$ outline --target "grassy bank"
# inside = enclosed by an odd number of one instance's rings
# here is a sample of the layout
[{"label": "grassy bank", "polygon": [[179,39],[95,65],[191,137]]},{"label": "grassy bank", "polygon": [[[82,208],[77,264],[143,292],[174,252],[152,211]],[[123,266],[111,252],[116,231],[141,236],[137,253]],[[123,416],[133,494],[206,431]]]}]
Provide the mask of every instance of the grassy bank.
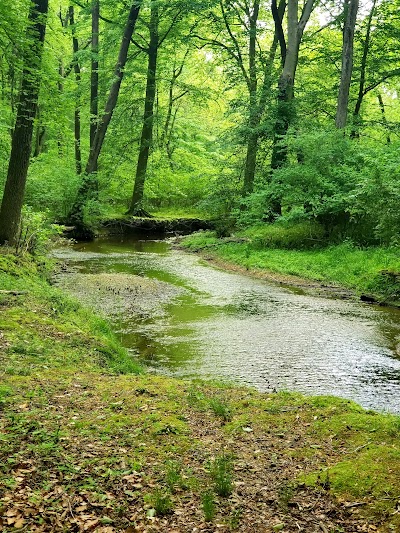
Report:
[{"label": "grassy bank", "polygon": [[258,271],[266,270],[280,274],[297,276],[309,280],[314,280],[324,284],[336,284],[355,291],[359,295],[364,294],[374,296],[380,301],[391,303],[400,303],[400,254],[398,249],[377,247],[359,248],[349,243],[311,248],[296,249],[296,245],[304,235],[294,235],[281,230],[270,232],[255,228],[237,234],[237,238],[226,238],[218,239],[213,232],[200,232],[184,238],[183,246],[193,251],[201,251],[239,266]]},{"label": "grassy bank", "polygon": [[187,382],[141,374],[115,339],[106,323],[47,284],[42,268],[28,260],[0,254],[0,531],[95,531],[101,533],[221,531],[262,532],[387,532],[400,530],[399,498],[400,490],[400,418],[367,412],[351,402],[333,398],[309,398],[287,393],[263,395],[252,390],[223,385]]}]

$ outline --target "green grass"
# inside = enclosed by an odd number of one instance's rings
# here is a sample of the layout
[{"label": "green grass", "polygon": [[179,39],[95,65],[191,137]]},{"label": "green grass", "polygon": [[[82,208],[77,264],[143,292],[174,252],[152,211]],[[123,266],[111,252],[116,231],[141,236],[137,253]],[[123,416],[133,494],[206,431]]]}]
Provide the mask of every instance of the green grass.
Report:
[{"label": "green grass", "polygon": [[8,254],[0,254],[0,291],[16,291],[16,295],[0,292],[0,331],[8,337],[6,373],[21,376],[37,373],[50,367],[57,368],[75,368],[80,365],[84,368],[107,370],[117,374],[136,373],[141,371],[140,367],[120,344],[106,321],[93,314],[93,312],[81,306],[79,302],[67,296],[47,282],[49,270],[45,262],[40,265],[26,257],[18,257]]},{"label": "green grass", "polygon": [[398,301],[400,297],[400,282],[389,275],[382,274],[382,271],[400,272],[400,255],[398,250],[393,248],[372,247],[360,249],[348,243],[308,249],[282,249],[262,243],[256,229],[253,233],[248,230],[237,237],[244,237],[237,242],[232,242],[228,239],[217,239],[212,232],[200,232],[185,238],[182,245],[192,251],[204,251],[224,260],[247,269],[266,270],[286,275],[292,275],[325,283],[333,283],[355,291],[360,294],[364,293],[375,295],[381,299],[391,301]]}]

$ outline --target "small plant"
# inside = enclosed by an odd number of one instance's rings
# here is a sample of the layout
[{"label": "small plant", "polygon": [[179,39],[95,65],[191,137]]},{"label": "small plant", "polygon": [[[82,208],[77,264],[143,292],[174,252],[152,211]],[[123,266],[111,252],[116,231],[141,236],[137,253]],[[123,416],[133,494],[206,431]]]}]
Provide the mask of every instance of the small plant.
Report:
[{"label": "small plant", "polygon": [[204,517],[206,522],[211,522],[215,516],[216,512],[216,507],[214,499],[214,495],[212,491],[208,490],[201,494],[201,504],[204,515]]},{"label": "small plant", "polygon": [[163,516],[167,515],[171,513],[173,508],[173,504],[169,493],[164,490],[158,489],[152,493],[147,495],[147,500],[153,508],[157,516]]},{"label": "small plant", "polygon": [[189,389],[187,394],[189,404],[193,406],[195,405],[198,406],[203,406],[203,405],[205,401],[205,397],[202,391],[196,387],[194,386],[190,388]]},{"label": "small plant", "polygon": [[279,506],[285,511],[288,507],[289,503],[293,497],[294,493],[293,486],[290,484],[284,484],[279,488],[278,493],[278,498]]},{"label": "small plant", "polygon": [[397,416],[396,418],[395,416],[391,422],[388,432],[390,437],[399,437],[400,435],[400,416]]},{"label": "small plant", "polygon": [[213,411],[216,416],[221,417],[224,422],[228,422],[231,421],[232,417],[231,411],[229,405],[218,398],[214,398],[209,402],[211,410]]},{"label": "small plant", "polygon": [[233,472],[233,463],[231,455],[222,454],[209,463],[209,472],[214,484],[215,489],[216,493],[220,496],[225,497],[229,496],[232,492],[233,488],[232,478]]},{"label": "small plant", "polygon": [[7,400],[5,399],[10,396],[11,396],[12,392],[12,389],[6,386],[0,386],[0,410],[5,405]]},{"label": "small plant", "polygon": [[178,486],[182,486],[183,482],[181,474],[182,467],[180,463],[176,461],[167,461],[166,466],[166,470],[165,479],[169,489],[173,492]]},{"label": "small plant", "polygon": [[241,506],[237,508],[232,510],[231,514],[229,518],[229,525],[231,530],[233,530],[238,529],[238,528],[240,524],[240,520],[243,512]]},{"label": "small plant", "polygon": [[15,247],[15,252],[17,256],[25,253],[29,253],[33,255],[38,255],[46,253],[51,240],[51,239],[60,234],[61,229],[49,223],[49,212],[35,212],[30,208],[25,206],[22,213],[20,232]]}]

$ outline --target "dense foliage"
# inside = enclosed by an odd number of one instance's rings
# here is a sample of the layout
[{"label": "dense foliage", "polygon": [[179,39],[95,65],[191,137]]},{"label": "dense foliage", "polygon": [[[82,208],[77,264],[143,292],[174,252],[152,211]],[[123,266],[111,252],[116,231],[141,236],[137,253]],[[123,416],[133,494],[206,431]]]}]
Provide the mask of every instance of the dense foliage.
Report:
[{"label": "dense foliage", "polygon": [[[115,84],[131,2],[104,0],[50,2],[37,108],[25,200],[30,210],[44,212],[51,221],[68,223],[77,205],[86,225],[103,218],[138,212],[155,212],[163,209],[194,210],[222,219],[225,233],[235,224],[244,226],[277,221],[289,224],[308,221],[319,223],[328,239],[349,238],[361,244],[381,243],[396,244],[400,228],[399,201],[399,118],[397,89],[400,72],[398,47],[400,28],[397,0],[365,0],[359,4],[354,34],[350,90],[345,108],[346,126],[338,128],[338,93],[346,71],[340,65],[346,50],[345,37],[350,7],[357,8],[357,0],[305,2],[297,8],[294,0],[277,2],[222,0],[144,0],[132,5],[140,9],[118,88]],[[18,103],[24,96],[20,90],[29,33],[27,23],[31,0],[4,0],[0,6],[0,188],[5,184]],[[86,174],[94,146],[92,135],[110,118],[90,180]],[[298,63],[290,65],[294,27],[297,35]],[[100,29],[95,32],[96,12]],[[115,95],[113,108],[107,107]]]}]

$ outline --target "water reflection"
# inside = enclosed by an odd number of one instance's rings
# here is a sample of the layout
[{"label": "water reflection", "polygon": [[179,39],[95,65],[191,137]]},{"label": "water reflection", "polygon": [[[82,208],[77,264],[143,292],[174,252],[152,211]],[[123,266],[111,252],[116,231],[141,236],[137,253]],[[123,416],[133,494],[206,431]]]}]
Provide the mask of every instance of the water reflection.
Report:
[{"label": "water reflection", "polygon": [[400,413],[400,361],[395,349],[400,327],[400,313],[396,310],[379,308],[353,302],[316,297],[243,276],[222,271],[203,264],[197,257],[170,249],[165,241],[141,241],[116,238],[81,244],[72,249],[61,250],[56,253],[75,266],[80,273],[111,272],[144,276],[179,289],[172,299],[153,305],[149,301],[149,312],[126,318],[120,316],[114,320],[115,327],[124,343],[138,357],[156,371],[182,376],[196,376],[229,379],[252,385],[263,391],[273,389],[289,389],[311,394],[332,394],[352,399],[367,407]]}]

